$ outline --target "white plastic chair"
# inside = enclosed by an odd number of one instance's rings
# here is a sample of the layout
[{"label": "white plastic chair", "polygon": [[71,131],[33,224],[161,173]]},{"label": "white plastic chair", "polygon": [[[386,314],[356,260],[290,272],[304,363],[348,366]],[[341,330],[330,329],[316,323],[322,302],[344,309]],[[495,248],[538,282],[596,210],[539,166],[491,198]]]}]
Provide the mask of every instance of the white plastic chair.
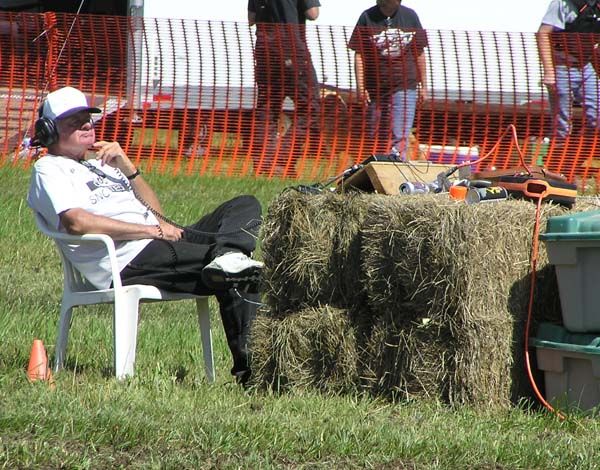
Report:
[{"label": "white plastic chair", "polygon": [[114,339],[114,360],[115,374],[118,379],[133,376],[136,351],[139,303],[146,301],[167,301],[189,299],[195,299],[197,308],[206,373],[209,382],[214,382],[215,375],[212,346],[212,336],[210,324],[208,297],[168,292],[149,285],[137,285],[123,286],[118,268],[114,242],[109,236],[102,234],[71,235],[51,230],[44,219],[39,213],[35,213],[36,224],[42,233],[55,240],[59,239],[76,243],[103,243],[108,251],[112,272],[113,288],[98,290],[85,279],[70,262],[56,243],[56,247],[61,257],[64,276],[64,284],[55,354],[55,372],[62,368],[65,357],[73,307],[77,306],[109,303],[114,304],[113,317]]}]

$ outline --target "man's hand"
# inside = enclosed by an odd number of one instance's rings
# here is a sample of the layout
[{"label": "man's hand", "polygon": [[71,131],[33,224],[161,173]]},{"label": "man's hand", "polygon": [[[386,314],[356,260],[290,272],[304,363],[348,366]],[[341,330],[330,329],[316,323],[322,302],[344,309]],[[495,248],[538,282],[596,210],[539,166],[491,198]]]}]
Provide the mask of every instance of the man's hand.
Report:
[{"label": "man's hand", "polygon": [[165,222],[161,220],[160,226],[162,233],[162,237],[158,237],[170,241],[180,241],[183,235],[183,230],[179,228]]},{"label": "man's hand", "polygon": [[132,162],[131,162],[118,142],[113,142],[99,141],[93,144],[93,148],[97,149],[96,158],[97,159],[102,161],[102,165],[107,164],[110,166],[117,168],[126,175],[133,173],[136,169]]},{"label": "man's hand", "polygon": [[550,70],[550,71],[544,73],[542,80],[542,82],[546,87],[550,93],[552,93],[556,91],[556,79],[554,70]]},{"label": "man's hand", "polygon": [[359,88],[357,91],[358,98],[359,102],[360,103],[364,105],[369,105],[371,102],[371,100],[369,92],[364,88]]},{"label": "man's hand", "polygon": [[309,20],[314,21],[318,18],[320,11],[319,7],[313,7],[311,8],[310,8],[304,12],[305,17]]}]

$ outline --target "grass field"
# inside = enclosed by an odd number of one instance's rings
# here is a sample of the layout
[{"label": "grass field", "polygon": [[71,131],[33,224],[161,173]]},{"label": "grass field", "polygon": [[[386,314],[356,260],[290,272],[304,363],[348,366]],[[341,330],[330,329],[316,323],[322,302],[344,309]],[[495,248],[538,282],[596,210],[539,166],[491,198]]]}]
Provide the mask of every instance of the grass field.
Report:
[{"label": "grass field", "polygon": [[[52,243],[37,232],[25,200],[29,171],[7,166],[0,168],[0,242],[0,456],[0,468],[235,468],[532,469],[591,469],[599,467],[600,426],[596,417],[570,416],[563,422],[538,409],[516,408],[509,412],[468,409],[451,409],[441,404],[428,402],[393,403],[356,396],[334,396],[305,392],[277,395],[239,388],[229,377],[229,356],[214,303],[212,307],[217,383],[209,386],[205,380],[194,303],[183,302],[143,305],[141,313],[135,378],[119,384],[111,376],[112,351],[110,310],[103,307],[76,310],[71,331],[66,369],[55,376],[56,388],[52,391],[43,383],[30,384],[24,375],[33,338],[42,338],[52,360],[62,284],[61,268]],[[256,194],[265,207],[286,186],[287,182],[149,175],[168,215],[186,224],[227,198],[242,193]]]}]

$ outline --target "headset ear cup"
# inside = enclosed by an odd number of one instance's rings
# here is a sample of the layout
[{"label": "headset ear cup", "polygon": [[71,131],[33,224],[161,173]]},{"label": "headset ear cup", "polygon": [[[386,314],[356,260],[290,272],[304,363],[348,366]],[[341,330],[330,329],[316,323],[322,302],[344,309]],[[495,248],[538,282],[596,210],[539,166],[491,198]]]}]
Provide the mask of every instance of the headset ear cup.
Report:
[{"label": "headset ear cup", "polygon": [[42,146],[47,147],[57,142],[58,140],[58,132],[55,125],[54,121],[45,117],[40,117],[35,123],[35,137],[37,141],[39,141]]}]

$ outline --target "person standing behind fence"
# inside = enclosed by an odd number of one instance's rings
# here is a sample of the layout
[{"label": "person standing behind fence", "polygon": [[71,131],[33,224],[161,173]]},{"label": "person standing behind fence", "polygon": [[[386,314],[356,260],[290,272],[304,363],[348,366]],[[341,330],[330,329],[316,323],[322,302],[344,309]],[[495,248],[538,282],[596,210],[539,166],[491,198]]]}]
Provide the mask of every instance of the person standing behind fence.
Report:
[{"label": "person standing behind fence", "polygon": [[368,116],[371,136],[377,144],[373,151],[388,153],[401,160],[406,159],[408,142],[416,111],[417,99],[427,100],[427,70],[424,49],[427,45],[427,36],[415,11],[400,4],[401,0],[377,0],[376,6],[367,9],[360,16],[349,42],[349,48],[355,51],[355,69],[358,96],[363,103],[369,106]]},{"label": "person standing behind fence", "polygon": [[594,65],[598,59],[596,55],[598,38],[595,34],[600,34],[600,4],[593,0],[552,0],[538,30],[538,47],[543,69],[543,83],[548,90],[553,117],[553,148],[561,147],[571,132],[572,104],[573,97],[584,106],[584,128],[591,129],[594,134],[600,127],[598,96],[599,80]]},{"label": "person standing behind fence", "polygon": [[[266,175],[280,175],[296,176],[294,155],[309,145],[309,131],[314,128],[320,112],[319,99],[319,89],[316,74],[306,42],[305,31],[305,19],[314,20],[319,16],[320,0],[248,0],[248,19],[250,26],[256,24],[255,67],[255,79],[258,91],[256,110],[258,121],[254,123],[254,146],[252,153],[256,173]],[[280,139],[278,121],[286,96],[293,100],[295,110],[293,124]]]}]

